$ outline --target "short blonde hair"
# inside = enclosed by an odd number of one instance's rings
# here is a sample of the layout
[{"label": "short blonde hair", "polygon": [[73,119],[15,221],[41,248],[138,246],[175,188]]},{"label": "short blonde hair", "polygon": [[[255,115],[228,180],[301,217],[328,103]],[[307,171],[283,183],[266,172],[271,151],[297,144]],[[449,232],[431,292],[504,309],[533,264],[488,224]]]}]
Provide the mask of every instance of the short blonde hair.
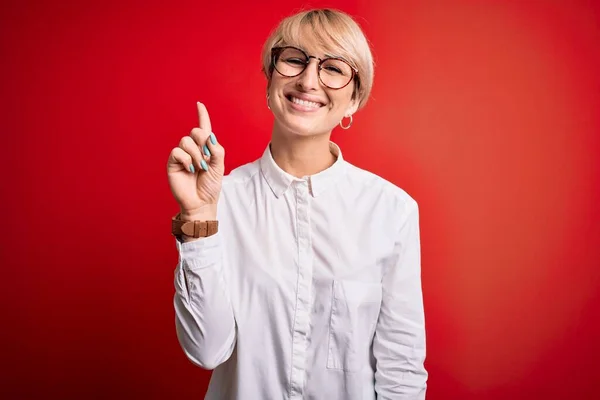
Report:
[{"label": "short blonde hair", "polygon": [[362,108],[368,100],[373,85],[374,71],[374,61],[368,41],[357,22],[347,14],[341,11],[332,9],[312,9],[314,10],[303,11],[282,20],[266,41],[262,50],[262,70],[270,82],[274,67],[271,52],[273,47],[290,45],[301,47],[302,43],[302,30],[307,27],[312,33],[312,38],[320,49],[339,57],[346,59],[358,72],[354,84],[353,99],[358,101],[358,109]]}]

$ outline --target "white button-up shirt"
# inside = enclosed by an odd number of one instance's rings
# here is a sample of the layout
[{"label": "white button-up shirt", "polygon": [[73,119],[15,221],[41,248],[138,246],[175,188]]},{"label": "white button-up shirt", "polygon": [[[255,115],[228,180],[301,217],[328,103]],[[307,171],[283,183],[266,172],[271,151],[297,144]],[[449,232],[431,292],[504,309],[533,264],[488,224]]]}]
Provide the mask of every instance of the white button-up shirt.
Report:
[{"label": "white button-up shirt", "polygon": [[426,390],[424,313],[421,288],[419,223],[417,203],[403,190],[383,179],[344,161],[338,146],[331,142],[330,147],[337,160],[330,168],[312,176],[296,178],[283,171],[274,161],[268,145],[261,159],[235,169],[225,177],[218,206],[219,232],[211,237],[184,243],[176,241],[179,257],[175,273],[175,325],[181,348],[192,362],[205,369],[214,369],[205,399],[275,400],[288,399],[362,400],[371,399],[424,399]]}]

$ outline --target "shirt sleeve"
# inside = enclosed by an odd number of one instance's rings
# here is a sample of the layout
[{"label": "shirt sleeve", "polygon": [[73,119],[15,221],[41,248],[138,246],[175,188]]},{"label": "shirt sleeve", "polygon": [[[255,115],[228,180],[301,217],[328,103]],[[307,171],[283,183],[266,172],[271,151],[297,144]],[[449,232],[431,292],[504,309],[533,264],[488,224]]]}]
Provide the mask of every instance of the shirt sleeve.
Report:
[{"label": "shirt sleeve", "polygon": [[193,363],[205,369],[212,370],[227,360],[232,354],[236,340],[236,332],[234,316],[226,285],[223,269],[223,255],[220,232],[212,236],[191,242],[182,242],[175,240],[179,254],[179,259],[175,272],[175,289],[174,302],[176,331],[178,340],[188,359]]},{"label": "shirt sleeve", "polygon": [[425,400],[428,374],[424,366],[426,351],[426,343],[424,310],[421,283],[421,270],[419,216],[418,205],[411,198],[394,244],[393,254],[387,261],[382,282],[383,286],[383,297],[373,345],[373,353],[376,360],[375,387],[379,400]]}]

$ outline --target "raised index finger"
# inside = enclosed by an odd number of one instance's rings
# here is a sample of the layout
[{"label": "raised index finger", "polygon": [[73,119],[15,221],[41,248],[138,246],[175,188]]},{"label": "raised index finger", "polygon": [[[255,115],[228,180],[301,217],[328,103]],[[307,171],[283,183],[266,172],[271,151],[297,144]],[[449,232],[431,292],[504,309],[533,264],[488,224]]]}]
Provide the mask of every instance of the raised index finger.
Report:
[{"label": "raised index finger", "polygon": [[197,102],[197,106],[199,122],[199,127],[204,130],[208,132],[212,133],[211,123],[210,120],[208,112],[203,103]]}]

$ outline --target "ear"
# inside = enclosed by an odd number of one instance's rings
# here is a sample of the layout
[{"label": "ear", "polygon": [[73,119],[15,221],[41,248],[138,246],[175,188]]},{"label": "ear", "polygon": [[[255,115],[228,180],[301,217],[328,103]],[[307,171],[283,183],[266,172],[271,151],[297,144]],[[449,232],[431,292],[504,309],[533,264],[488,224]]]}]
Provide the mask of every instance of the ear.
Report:
[{"label": "ear", "polygon": [[356,99],[352,99],[344,115],[345,116],[347,117],[352,115],[357,111],[359,104],[358,100]]}]

